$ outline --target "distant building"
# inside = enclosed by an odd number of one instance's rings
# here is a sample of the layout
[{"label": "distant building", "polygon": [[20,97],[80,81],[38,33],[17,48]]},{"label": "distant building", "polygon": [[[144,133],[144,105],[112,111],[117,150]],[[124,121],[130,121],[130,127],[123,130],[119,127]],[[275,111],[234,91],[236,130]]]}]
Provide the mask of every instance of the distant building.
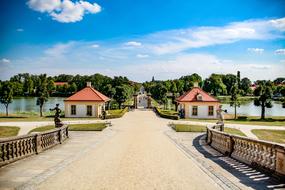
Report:
[{"label": "distant building", "polygon": [[220,104],[219,100],[218,100],[204,91],[196,85],[196,86],[192,88],[192,89],[176,99],[176,100],[178,104],[178,108],[183,114],[185,118],[211,118],[213,119],[217,117],[217,115],[216,111],[218,108]]},{"label": "distant building", "polygon": [[54,85],[57,86],[61,86],[68,85],[68,82],[54,82]]},{"label": "distant building", "polygon": [[64,100],[65,108],[65,117],[94,117],[99,118],[101,115],[103,110],[105,110],[105,103],[109,101],[111,99],[109,98],[93,88],[91,85],[91,82],[87,82],[87,86],[73,95]]}]

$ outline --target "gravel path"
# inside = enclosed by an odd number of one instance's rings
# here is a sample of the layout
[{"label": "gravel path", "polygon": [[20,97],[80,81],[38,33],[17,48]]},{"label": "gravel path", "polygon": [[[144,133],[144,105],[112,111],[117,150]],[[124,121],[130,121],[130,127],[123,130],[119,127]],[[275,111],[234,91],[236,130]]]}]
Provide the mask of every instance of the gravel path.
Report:
[{"label": "gravel path", "polygon": [[166,126],[169,121],[156,117],[152,111],[135,111],[128,113],[122,118],[112,122],[116,135],[111,138],[100,146],[90,152],[82,158],[74,162],[65,169],[52,176],[38,186],[39,189],[221,189],[221,187],[210,177],[180,150],[176,146],[163,132],[170,129]]}]

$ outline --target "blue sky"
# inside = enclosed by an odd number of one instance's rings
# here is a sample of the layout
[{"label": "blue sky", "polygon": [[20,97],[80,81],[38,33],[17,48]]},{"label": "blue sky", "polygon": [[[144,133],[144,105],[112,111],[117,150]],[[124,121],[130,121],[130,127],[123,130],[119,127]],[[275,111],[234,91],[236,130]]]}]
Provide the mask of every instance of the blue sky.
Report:
[{"label": "blue sky", "polygon": [[131,0],[80,0],[2,0],[1,4],[0,19],[0,79],[7,79],[16,73],[27,72],[35,74],[46,73],[50,75],[64,74],[92,74],[97,72],[111,76],[118,75],[124,75],[133,80],[140,81],[150,80],[153,75],[158,79],[169,79],[196,72],[204,77],[208,77],[212,73],[235,73],[239,69],[243,77],[248,77],[253,80],[260,79],[273,79],[277,77],[285,77],[285,1],[274,0],[270,1],[262,0],[257,1],[249,0],[229,1],[231,0],[203,1],[177,0],[158,0],[154,1],[148,0],[135,1]]}]

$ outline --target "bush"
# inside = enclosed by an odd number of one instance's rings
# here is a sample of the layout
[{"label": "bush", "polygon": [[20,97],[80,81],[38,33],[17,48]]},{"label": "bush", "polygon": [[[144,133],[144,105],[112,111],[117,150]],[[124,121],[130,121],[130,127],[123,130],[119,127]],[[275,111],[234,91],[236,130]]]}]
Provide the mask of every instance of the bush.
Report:
[{"label": "bush", "polygon": [[167,114],[160,110],[159,108],[155,107],[154,106],[154,110],[160,117],[174,120],[178,120],[179,118],[179,116],[174,113],[170,114]]},{"label": "bush", "polygon": [[249,118],[246,116],[238,116],[238,118],[236,119],[241,120],[247,120]]},{"label": "bush", "polygon": [[125,108],[120,110],[110,110],[106,111],[109,113],[106,115],[106,119],[110,119],[119,118],[123,116],[128,110],[128,107]]}]

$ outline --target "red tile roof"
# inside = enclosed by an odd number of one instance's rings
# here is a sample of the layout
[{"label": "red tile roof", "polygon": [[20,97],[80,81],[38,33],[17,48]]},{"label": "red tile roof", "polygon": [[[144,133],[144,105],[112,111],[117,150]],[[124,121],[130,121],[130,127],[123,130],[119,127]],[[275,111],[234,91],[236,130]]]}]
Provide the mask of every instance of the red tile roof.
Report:
[{"label": "red tile roof", "polygon": [[57,86],[62,86],[66,84],[67,86],[68,84],[68,82],[54,82],[54,85]]},{"label": "red tile roof", "polygon": [[93,101],[102,102],[106,102],[110,100],[110,98],[109,98],[93,88],[89,86],[88,86],[83,89],[79,91],[73,95],[64,100],[67,101]]},{"label": "red tile roof", "polygon": [[[176,99],[177,102],[219,102],[219,100],[218,100],[214,97],[210,95],[204,91],[200,88],[199,87],[195,87],[193,88],[181,96]],[[202,96],[202,100],[198,100],[197,97],[198,93],[199,94]]]}]

